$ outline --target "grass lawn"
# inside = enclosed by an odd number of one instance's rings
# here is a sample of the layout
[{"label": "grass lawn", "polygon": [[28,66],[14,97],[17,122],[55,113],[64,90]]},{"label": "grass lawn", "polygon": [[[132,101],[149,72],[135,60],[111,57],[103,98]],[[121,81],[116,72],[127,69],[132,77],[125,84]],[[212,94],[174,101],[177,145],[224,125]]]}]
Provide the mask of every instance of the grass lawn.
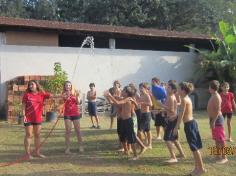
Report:
[{"label": "grass lawn", "polygon": [[[153,150],[148,150],[136,161],[131,161],[117,152],[118,147],[117,140],[116,130],[108,130],[109,126],[110,120],[107,116],[103,115],[101,118],[101,123],[102,129],[89,129],[90,123],[90,119],[85,115],[81,120],[81,127],[85,149],[85,153],[79,153],[75,135],[73,133],[71,144],[72,152],[77,153],[72,155],[64,155],[64,125],[63,120],[60,120],[55,130],[47,142],[42,148],[42,153],[48,156],[47,158],[41,159],[34,159],[29,161],[25,161],[19,164],[7,167],[0,167],[0,175],[19,176],[23,175],[32,176],[52,175],[59,176],[72,176],[79,175],[83,176],[87,175],[92,176],[106,176],[110,175],[117,176],[150,176],[154,175],[167,176],[188,175],[194,166],[193,157],[187,143],[183,129],[183,123],[180,132],[180,141],[188,158],[179,160],[179,163],[174,165],[167,165],[164,161],[170,158],[166,145],[162,142],[155,141],[156,136],[154,126],[152,121],[153,138]],[[205,112],[195,112],[195,118],[197,119],[204,147],[202,151],[202,156],[208,172],[206,175],[212,176],[235,175],[236,171],[236,159],[235,154],[232,156],[228,156],[229,162],[224,165],[215,164],[214,156],[211,156],[208,147],[214,146],[211,136],[207,117]],[[24,136],[24,129],[22,125],[8,124],[4,121],[0,121],[0,163],[9,162],[13,161],[20,157],[24,154],[23,140]],[[53,123],[44,123],[41,135],[42,139],[52,127]],[[234,116],[233,121],[233,139],[236,140],[236,121]],[[228,146],[235,146],[235,143],[227,143]]]}]

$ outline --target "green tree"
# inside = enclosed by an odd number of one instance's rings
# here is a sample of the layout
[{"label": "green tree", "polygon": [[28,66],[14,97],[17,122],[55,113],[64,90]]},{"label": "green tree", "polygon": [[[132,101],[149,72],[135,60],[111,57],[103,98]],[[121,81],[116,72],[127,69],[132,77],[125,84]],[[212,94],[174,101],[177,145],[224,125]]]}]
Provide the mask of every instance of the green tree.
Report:
[{"label": "green tree", "polygon": [[24,0],[24,4],[26,12],[27,12],[27,16],[34,19],[39,19],[52,20],[56,20],[58,19],[57,8],[57,4],[56,0]]},{"label": "green tree", "polygon": [[0,0],[0,16],[15,17],[23,17],[27,14],[26,13],[24,5],[24,0]]},{"label": "green tree", "polygon": [[216,79],[222,82],[222,81],[226,81],[231,83],[235,87],[234,83],[236,82],[236,27],[234,24],[230,24],[223,21],[222,20],[219,24],[219,34],[216,35],[215,40],[218,46],[212,51],[205,51],[197,49],[195,50],[199,51],[200,55],[199,65],[200,65],[199,73],[197,77],[197,79],[201,79],[203,75],[209,80]]},{"label": "green tree", "polygon": [[28,18],[52,20],[57,20],[71,22],[78,22],[113,25],[133,26],[172,30],[197,32],[202,33],[209,33],[214,32],[218,29],[217,25],[219,21],[223,20],[229,23],[236,23],[236,0],[128,0],[130,1],[124,0],[0,0],[0,16],[7,16]]}]

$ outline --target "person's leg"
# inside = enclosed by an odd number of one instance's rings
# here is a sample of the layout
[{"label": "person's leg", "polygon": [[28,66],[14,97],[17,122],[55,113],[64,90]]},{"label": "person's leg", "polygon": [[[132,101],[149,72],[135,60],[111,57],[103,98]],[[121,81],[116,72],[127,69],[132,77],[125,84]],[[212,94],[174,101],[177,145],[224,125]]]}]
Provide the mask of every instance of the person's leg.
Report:
[{"label": "person's leg", "polygon": [[144,129],[146,133],[147,143],[149,149],[152,149],[152,135],[150,127],[151,119],[151,113],[149,112],[150,113],[145,113],[145,119],[146,117],[145,122],[145,129]]},{"label": "person's leg", "polygon": [[138,158],[136,149],[135,144],[131,144],[132,152],[133,150],[133,156],[134,154],[133,160],[137,160]]},{"label": "person's leg", "polygon": [[91,122],[92,124],[91,128],[95,128],[96,127],[94,123],[93,117],[94,116],[90,115]]},{"label": "person's leg", "polygon": [[161,136],[161,126],[156,126],[156,128],[157,140],[161,140],[162,139]]},{"label": "person's leg", "polygon": [[91,120],[92,126],[89,128],[95,128],[95,126],[93,118],[93,113],[92,102],[88,102],[88,112]]},{"label": "person's leg", "polygon": [[70,143],[70,139],[72,127],[72,123],[70,119],[66,119],[64,120],[65,128],[65,145],[66,147],[65,152],[66,154],[70,154],[71,153],[70,150],[70,146],[69,148]]},{"label": "person's leg", "polygon": [[35,152],[36,156],[44,158],[45,156],[40,153],[41,145],[40,147],[41,142],[40,137],[41,128],[42,128],[41,124],[39,125],[33,125],[34,140],[35,146]]},{"label": "person's leg", "polygon": [[100,130],[99,119],[99,118],[97,114],[96,114],[95,118],[98,130],[99,128]]},{"label": "person's leg", "polygon": [[163,118],[161,113],[157,113],[155,116],[155,124],[156,128],[157,140],[161,140],[162,139],[161,134],[161,124],[162,118]]},{"label": "person's leg", "polygon": [[141,139],[136,135],[136,140],[137,144],[141,147],[141,150],[139,154],[143,154],[147,149],[147,148],[143,143]]},{"label": "person's leg", "polygon": [[140,140],[143,141],[142,135],[142,131],[138,131],[137,135]]},{"label": "person's leg", "polygon": [[178,140],[174,140],[176,141],[173,141],[176,147],[179,152],[181,158],[185,158],[185,155],[181,145],[179,141]]},{"label": "person's leg", "polygon": [[116,115],[116,110],[114,105],[112,105],[111,108],[110,121],[110,129],[114,128],[113,127],[114,122],[114,118]]},{"label": "person's leg", "polygon": [[73,123],[74,127],[77,137],[77,138],[79,145],[79,151],[81,152],[85,151],[84,150],[82,143],[82,137],[80,129],[80,121],[78,120],[73,120]]},{"label": "person's leg", "polygon": [[148,147],[150,149],[152,149],[152,134],[150,129],[149,131],[147,131]]},{"label": "person's leg", "polygon": [[93,104],[93,114],[94,114],[97,126],[98,129],[100,129],[99,120],[99,118],[97,114],[97,106],[95,101]]},{"label": "person's leg", "polygon": [[204,167],[200,151],[198,150],[194,151],[193,150],[193,154],[195,162],[195,168],[193,172],[199,175],[200,175],[206,172],[206,169]]},{"label": "person's leg", "polygon": [[124,154],[128,155],[129,153],[128,145],[126,141],[122,141],[122,145],[124,149]]},{"label": "person's leg", "polygon": [[221,150],[221,156],[223,160],[227,160],[226,152],[224,151],[226,147],[226,145],[225,141],[220,141],[219,140],[218,145]]},{"label": "person's leg", "polygon": [[226,145],[225,146],[225,141],[216,141],[217,152],[218,150],[220,155],[219,160],[216,161],[216,163],[220,164],[224,164],[228,162],[228,160],[226,154],[224,150]]},{"label": "person's leg", "polygon": [[29,158],[32,157],[30,151],[31,153],[30,148],[31,140],[33,136],[33,126],[31,125],[29,126],[25,126],[25,130],[24,145],[26,154]]},{"label": "person's leg", "polygon": [[114,116],[111,115],[110,118],[110,129],[114,128],[113,127],[114,120]]},{"label": "person's leg", "polygon": [[179,161],[177,159],[174,152],[173,145],[172,141],[165,141],[168,149],[171,156],[171,159],[166,161],[169,163],[174,163]]},{"label": "person's leg", "polygon": [[232,136],[231,138],[232,130],[232,125],[231,121],[232,115],[230,114],[228,114],[227,119],[228,135],[228,139],[231,143],[232,141]]}]

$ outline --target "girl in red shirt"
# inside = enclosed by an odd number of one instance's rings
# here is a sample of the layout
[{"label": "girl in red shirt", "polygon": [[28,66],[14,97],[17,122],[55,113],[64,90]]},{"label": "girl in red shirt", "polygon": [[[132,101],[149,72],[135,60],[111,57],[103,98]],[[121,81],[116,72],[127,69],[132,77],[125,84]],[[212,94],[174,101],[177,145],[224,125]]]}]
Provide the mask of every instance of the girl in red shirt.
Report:
[{"label": "girl in red shirt", "polygon": [[72,127],[72,121],[73,123],[74,127],[77,137],[79,145],[80,143],[79,151],[82,152],[84,151],[82,144],[82,139],[80,129],[80,122],[79,120],[81,116],[80,115],[79,109],[78,107],[80,100],[78,91],[73,91],[72,87],[72,83],[70,81],[66,81],[64,85],[64,89],[62,95],[62,96],[64,100],[64,114],[65,130],[66,128],[65,135],[65,140],[66,148],[65,153],[67,154],[71,154],[69,145],[70,143],[70,139]]},{"label": "girl in red shirt", "polygon": [[224,117],[224,119],[227,115],[227,121],[228,133],[228,137],[229,135],[228,141],[232,142],[233,141],[231,135],[232,132],[231,127],[232,126],[231,121],[233,113],[233,108],[235,111],[235,107],[234,94],[231,92],[229,92],[230,87],[228,82],[224,82],[221,84],[221,88],[222,92],[220,94],[222,101],[221,106],[221,110]]},{"label": "girl in red shirt", "polygon": [[35,145],[35,153],[36,157],[44,158],[45,156],[41,154],[40,153],[40,133],[41,129],[42,119],[43,106],[44,100],[50,97],[50,94],[45,92],[44,91],[39,84],[35,81],[29,81],[27,89],[24,95],[23,96],[22,102],[23,106],[23,113],[24,119],[25,133],[24,143],[26,154],[29,160],[33,158],[30,152],[30,145],[32,136],[34,136],[35,140],[34,139]]}]

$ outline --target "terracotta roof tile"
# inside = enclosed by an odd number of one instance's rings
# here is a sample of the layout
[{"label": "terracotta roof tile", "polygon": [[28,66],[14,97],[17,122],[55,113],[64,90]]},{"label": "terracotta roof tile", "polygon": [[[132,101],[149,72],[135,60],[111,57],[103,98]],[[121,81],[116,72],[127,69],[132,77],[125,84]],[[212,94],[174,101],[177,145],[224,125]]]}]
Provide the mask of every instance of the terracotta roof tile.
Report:
[{"label": "terracotta roof tile", "polygon": [[16,18],[6,17],[0,17],[0,29],[2,27],[1,26],[22,27],[29,28],[44,29],[61,30],[74,31],[99,32],[105,33],[118,34],[148,37],[154,37],[152,38],[161,37],[167,38],[186,39],[190,39],[207,40],[211,39],[211,37],[206,35],[189,33],[190,32],[179,32],[175,31],[161,30],[149,28],[129,27],[121,26],[101,25],[97,24],[79,23],[60,22],[58,21],[39,20],[31,19]]}]

